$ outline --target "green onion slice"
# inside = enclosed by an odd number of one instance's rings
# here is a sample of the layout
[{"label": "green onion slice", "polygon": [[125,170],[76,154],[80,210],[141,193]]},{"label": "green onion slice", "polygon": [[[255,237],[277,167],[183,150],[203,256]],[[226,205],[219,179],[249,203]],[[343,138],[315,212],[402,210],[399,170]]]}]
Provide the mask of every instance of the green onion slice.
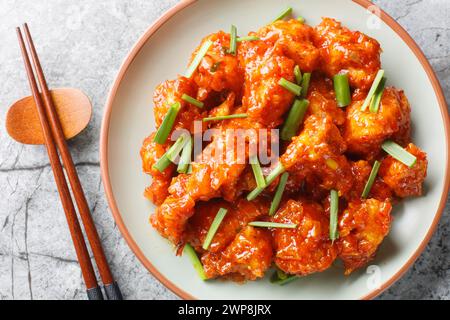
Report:
[{"label": "green onion slice", "polygon": [[302,92],[301,97],[305,99],[306,99],[308,92],[310,84],[311,77],[311,73],[305,73],[303,74],[302,85],[301,83],[302,88]]},{"label": "green onion slice", "polygon": [[[274,168],[274,169],[266,178],[266,187],[270,185],[278,176],[282,174],[286,171],[284,167],[281,162]],[[252,192],[247,195],[247,201],[251,201],[255,199],[263,192],[265,188],[255,188]]]},{"label": "green onion slice", "polygon": [[214,237],[227,213],[227,209],[221,208],[218,212],[216,216],[211,225],[203,244],[203,248],[204,250],[208,250]]},{"label": "green onion slice", "polygon": [[186,174],[192,174],[193,168],[191,163],[188,167]]},{"label": "green onion slice", "polygon": [[260,38],[256,36],[246,36],[244,37],[239,37],[237,40],[237,42],[252,41],[256,41],[260,40]]},{"label": "green onion slice", "polygon": [[212,45],[213,43],[209,40],[208,40],[203,43],[197,54],[186,72],[185,77],[190,79],[200,64],[202,60]]},{"label": "green onion slice", "polygon": [[292,14],[292,10],[293,11],[292,7],[289,7],[281,13],[273,22],[275,22],[283,19]]},{"label": "green onion slice", "polygon": [[377,113],[378,112],[381,101],[385,87],[387,79],[384,77],[383,77],[379,84],[378,88],[377,88],[375,93],[373,97],[372,98],[369,109],[369,111],[373,113]]},{"label": "green onion slice", "polygon": [[382,145],[382,149],[393,157],[407,166],[411,168],[412,167],[416,164],[417,160],[417,158],[406,150],[396,143],[392,141],[388,140],[389,141],[385,141]]},{"label": "green onion slice", "polygon": [[287,141],[291,140],[293,137],[297,135],[298,130],[300,126],[303,121],[304,117],[309,105],[309,101],[304,99],[300,100],[295,100],[295,101],[290,111],[281,131],[281,136],[280,134],[282,140]]},{"label": "green onion slice", "polygon": [[294,73],[296,80],[297,84],[300,85],[301,85],[302,81],[302,73],[300,68],[297,64],[294,69]]},{"label": "green onion slice", "polygon": [[172,162],[168,159],[167,154],[167,153],[163,155],[153,167],[155,169],[162,173],[163,172],[168,168],[171,163]]},{"label": "green onion slice", "polygon": [[272,216],[275,214],[278,209],[280,203],[286,186],[289,175],[286,171],[281,177],[280,182],[278,186],[273,200],[270,207],[269,215]]},{"label": "green onion slice", "polygon": [[230,47],[228,51],[228,53],[233,54],[231,55],[236,55],[237,49],[237,30],[236,26],[232,25],[231,27],[230,38]]},{"label": "green onion slice", "polygon": [[262,228],[274,228],[291,229],[295,229],[297,228],[297,224],[288,224],[280,223],[268,222],[260,221],[257,221],[249,223],[250,226]]},{"label": "green onion slice", "polygon": [[193,140],[191,136],[187,136],[187,142],[184,146],[183,151],[182,150],[180,161],[178,165],[177,172],[181,174],[182,173],[186,174],[188,171],[191,161],[193,146]]},{"label": "green onion slice", "polygon": [[384,70],[380,69],[377,74],[366,98],[361,108],[362,111],[365,111],[369,105],[378,87],[384,76],[385,72]]},{"label": "green onion slice", "polygon": [[192,263],[199,276],[203,281],[207,280],[206,274],[205,274],[203,266],[195,250],[190,244],[186,244],[184,247],[183,252],[188,256]]},{"label": "green onion slice", "polygon": [[250,162],[258,188],[264,188],[266,187],[266,183],[265,178],[262,171],[257,155],[253,155],[255,156],[250,157]]},{"label": "green onion slice", "polygon": [[233,119],[243,118],[247,118],[248,116],[248,114],[232,114],[234,115],[221,116],[205,118],[204,117],[203,122],[217,121]]},{"label": "green onion slice", "polygon": [[339,200],[339,196],[337,191],[335,190],[331,190],[330,195],[330,238],[333,242],[339,238],[338,227],[338,220]]},{"label": "green onion slice", "polygon": [[182,100],[195,106],[199,108],[203,108],[204,107],[204,103],[186,94],[183,94],[182,96]]},{"label": "green onion slice", "polygon": [[361,197],[365,200],[368,196],[377,176],[381,164],[379,161],[375,161],[373,166],[369,177],[364,189]]},{"label": "green onion slice", "polygon": [[301,23],[305,23],[305,18],[301,16],[300,16],[296,19]]},{"label": "green onion slice", "polygon": [[177,102],[171,106],[168,111],[164,119],[155,136],[154,141],[154,142],[162,145],[165,144],[172,129],[179,112],[181,105],[179,102]]},{"label": "green onion slice", "polygon": [[153,167],[155,169],[161,172],[163,172],[169,166],[171,162],[174,162],[176,158],[183,148],[187,141],[186,136],[182,135],[184,136],[180,136],[177,140],[169,149],[158,161]]},{"label": "green onion slice", "polygon": [[338,104],[340,107],[344,107],[348,106],[351,102],[351,98],[348,74],[339,74],[334,76],[333,81],[334,79],[334,86],[336,97]]},{"label": "green onion slice", "polygon": [[299,277],[294,275],[289,275],[280,270],[276,270],[272,276],[271,275],[270,281],[272,284],[276,284],[282,286],[292,282],[295,280],[299,279]]},{"label": "green onion slice", "polygon": [[302,87],[301,87],[298,85],[285,79],[286,78],[281,78],[279,82],[279,85],[297,96],[299,96],[300,95],[302,91]]}]

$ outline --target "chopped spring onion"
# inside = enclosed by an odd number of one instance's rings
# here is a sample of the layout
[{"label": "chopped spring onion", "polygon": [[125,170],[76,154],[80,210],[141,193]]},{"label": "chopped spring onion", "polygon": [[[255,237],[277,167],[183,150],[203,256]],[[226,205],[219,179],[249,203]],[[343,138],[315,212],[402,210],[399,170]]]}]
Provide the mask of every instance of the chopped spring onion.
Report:
[{"label": "chopped spring onion", "polygon": [[256,41],[260,40],[260,38],[256,36],[245,36],[243,37],[239,37],[237,40],[237,42],[252,41]]},{"label": "chopped spring onion", "polygon": [[188,140],[184,147],[182,152],[181,155],[180,161],[178,165],[177,172],[186,174],[188,171],[191,161],[193,146],[193,140],[191,136],[190,136],[186,138],[188,139]]},{"label": "chopped spring onion", "polygon": [[186,174],[192,174],[193,168],[191,163],[188,167]]},{"label": "chopped spring onion", "polygon": [[308,92],[310,84],[311,77],[311,73],[305,73],[303,74],[302,85],[301,83],[302,88],[302,92],[301,97],[305,99],[306,99]]},{"label": "chopped spring onion", "polygon": [[211,225],[203,244],[203,248],[204,250],[208,250],[215,235],[227,213],[227,209],[221,208],[218,212],[216,216]]},{"label": "chopped spring onion", "polygon": [[373,166],[369,177],[362,194],[361,197],[365,200],[368,196],[375,180],[377,176],[381,164],[379,161],[375,161]]},{"label": "chopped spring onion", "polygon": [[336,97],[338,104],[340,107],[344,107],[348,106],[351,102],[351,98],[349,82],[348,75],[346,74],[338,74],[333,77],[334,82],[334,86]]},{"label": "chopped spring onion", "polygon": [[169,149],[158,161],[153,167],[155,169],[161,172],[162,172],[169,166],[171,162],[174,162],[176,158],[181,151],[187,141],[186,136],[180,136],[177,140]]},{"label": "chopped spring onion", "polygon": [[301,94],[302,88],[298,85],[285,79],[286,78],[281,78],[278,84],[284,88],[297,96],[298,96]]},{"label": "chopped spring onion", "polygon": [[371,88],[361,108],[362,111],[365,111],[369,105],[378,87],[384,76],[385,72],[383,69],[379,70],[375,78]]},{"label": "chopped spring onion", "polygon": [[213,43],[209,40],[208,40],[203,43],[203,44],[197,53],[197,54],[186,72],[185,77],[190,79],[200,64],[202,60],[206,54]]},{"label": "chopped spring onion", "polygon": [[373,113],[377,113],[378,112],[381,101],[385,87],[387,79],[384,77],[383,77],[379,84],[378,88],[377,88],[375,93],[372,99],[370,104],[369,111]]},{"label": "chopped spring onion", "polygon": [[335,190],[331,190],[330,195],[330,238],[333,242],[339,238],[338,227],[338,220],[339,200],[339,196],[337,191]]},{"label": "chopped spring onion", "polygon": [[[284,167],[281,162],[274,169],[266,178],[266,187],[270,185],[278,176],[282,174],[286,171]],[[247,195],[247,201],[251,201],[255,199],[263,192],[265,188],[255,188],[252,192]]]},{"label": "chopped spring onion", "polygon": [[270,282],[273,284],[277,284],[281,286],[285,285],[294,281],[295,280],[299,279],[299,277],[294,275],[289,275],[280,270],[276,270],[272,276],[271,275]]},{"label": "chopped spring onion", "polygon": [[250,162],[258,188],[264,188],[266,187],[266,183],[265,178],[262,171],[257,155],[253,155],[255,156],[250,157]]},{"label": "chopped spring onion", "polygon": [[230,40],[230,47],[228,51],[228,53],[233,54],[231,55],[236,55],[237,49],[237,30],[236,26],[232,25],[231,27]]},{"label": "chopped spring onion", "polygon": [[206,274],[205,274],[203,266],[195,250],[190,244],[186,244],[184,247],[183,252],[188,256],[192,263],[199,276],[202,280],[207,280]]},{"label": "chopped spring onion", "polygon": [[243,118],[247,118],[248,116],[248,114],[232,114],[234,115],[221,116],[205,118],[204,117],[203,122],[217,121],[233,119]]},{"label": "chopped spring onion", "polygon": [[204,107],[204,103],[186,94],[183,94],[182,96],[182,100],[195,106],[199,108],[203,108]]},{"label": "chopped spring onion", "polygon": [[389,141],[385,141],[382,145],[382,149],[392,156],[394,158],[401,162],[409,167],[413,167],[416,163],[417,162],[417,158],[406,150],[396,143],[388,140]]},{"label": "chopped spring onion", "polygon": [[305,23],[305,18],[301,16],[300,16],[296,19],[301,23]]},{"label": "chopped spring onion", "polygon": [[283,19],[292,14],[293,9],[290,7],[289,7],[281,13],[273,22],[275,22]]},{"label": "chopped spring onion", "polygon": [[302,73],[300,68],[297,64],[294,69],[294,73],[296,81],[298,85],[301,85],[302,81]]},{"label": "chopped spring onion", "polygon": [[169,135],[172,130],[175,121],[178,115],[181,105],[178,101],[170,107],[161,125],[158,130],[156,136],[155,134],[154,142],[162,145],[166,142]]},{"label": "chopped spring onion", "polygon": [[297,224],[288,224],[269,222],[259,221],[256,221],[249,223],[250,226],[264,228],[274,228],[291,229],[295,229],[297,228]]},{"label": "chopped spring onion", "polygon": [[309,101],[304,99],[300,100],[296,99],[290,111],[281,131],[281,139],[285,141],[289,141],[295,136],[297,135],[298,130],[300,126],[303,121],[304,117],[309,105]]},{"label": "chopped spring onion", "polygon": [[275,214],[278,209],[280,203],[284,192],[289,175],[287,172],[282,175],[274,197],[270,207],[269,215],[272,216]]}]

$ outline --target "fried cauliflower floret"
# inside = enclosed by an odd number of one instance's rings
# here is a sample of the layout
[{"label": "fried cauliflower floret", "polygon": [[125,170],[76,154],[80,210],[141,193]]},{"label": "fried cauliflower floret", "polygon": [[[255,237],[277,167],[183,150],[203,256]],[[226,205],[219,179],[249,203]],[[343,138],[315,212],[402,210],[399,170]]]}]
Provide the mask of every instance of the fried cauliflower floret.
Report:
[{"label": "fried cauliflower floret", "polygon": [[294,100],[294,95],[278,84],[282,77],[290,81],[294,81],[294,71],[295,65],[294,61],[272,51],[266,53],[254,67],[246,69],[244,96],[242,101],[243,107],[245,107],[250,118],[269,127],[275,127],[283,121],[282,117],[290,108]]},{"label": "fried cauliflower floret", "polygon": [[339,251],[339,257],[343,260],[345,267],[345,274],[348,275],[355,270],[365,265],[374,258],[376,251],[383,240],[389,232],[392,218],[390,214],[392,209],[390,201],[380,201],[373,199],[367,200],[356,200],[350,203],[339,219],[339,238],[336,243]]},{"label": "fried cauliflower floret", "polygon": [[404,164],[390,156],[388,156],[382,161],[379,174],[387,185],[391,188],[397,197],[403,198],[411,196],[418,196],[422,195],[423,183],[427,175],[427,170],[428,162],[426,153],[421,150],[416,146],[411,143],[407,146],[406,150],[417,158],[416,164],[410,168]]},{"label": "fried cauliflower floret", "polygon": [[186,94],[192,97],[196,97],[197,88],[193,81],[184,77],[179,77],[178,79],[174,80],[165,81],[156,88],[154,95],[154,115],[157,129],[160,127],[170,107],[175,103],[180,103],[181,107],[174,125],[174,130],[179,129],[186,129],[192,132],[194,129],[193,124],[195,120],[202,120],[207,114],[201,109],[186,102],[182,98],[183,94]]},{"label": "fried cauliflower floret", "polygon": [[245,199],[240,199],[233,203],[230,203],[223,200],[213,200],[206,202],[201,202],[196,205],[194,216],[190,219],[187,229],[187,241],[199,252],[201,252],[204,241],[214,219],[221,208],[227,209],[227,213],[215,235],[208,250],[213,253],[223,251],[234,239],[239,232],[249,223],[266,214],[269,209],[269,204],[264,199],[260,199],[250,202]]},{"label": "fried cauliflower floret", "polygon": [[211,279],[221,276],[240,282],[255,280],[263,277],[265,273],[271,266],[273,254],[272,241],[270,231],[264,229],[260,229],[247,226],[239,232],[227,248],[220,252],[212,253],[208,252],[203,255],[201,259],[207,278]]},{"label": "fried cauliflower floret", "polygon": [[347,109],[347,117],[344,129],[344,138],[347,143],[349,153],[371,160],[379,154],[382,143],[388,139],[392,139],[404,146],[410,139],[410,105],[403,91],[400,91],[394,88],[386,88],[383,94],[378,112],[374,114],[368,110],[362,111],[363,100],[354,102]]},{"label": "fried cauliflower floret", "polygon": [[321,76],[313,75],[311,81],[307,97],[310,103],[307,111],[306,116],[313,115],[323,118],[327,116],[331,117],[331,118],[336,126],[342,126],[345,122],[346,116],[344,110],[337,105],[332,81],[329,79]]},{"label": "fried cauliflower floret", "polygon": [[355,88],[360,88],[365,90],[369,90],[381,65],[380,56],[382,51],[379,43],[374,39],[358,31],[352,31],[342,26],[340,22],[329,18],[324,18],[321,23],[315,29],[314,44],[319,48],[322,61],[322,71],[326,73],[330,78],[343,71],[348,71],[350,85]]},{"label": "fried cauliflower floret", "polygon": [[175,168],[172,164],[162,172],[155,169],[153,167],[156,163],[166,152],[170,146],[169,144],[161,145],[153,142],[156,133],[153,133],[152,135],[145,139],[142,147],[140,153],[142,161],[144,173],[151,175],[153,178],[152,184],[145,191],[144,195],[156,205],[160,205],[168,195],[168,190]]},{"label": "fried cauliflower floret", "polygon": [[281,49],[284,55],[293,60],[300,67],[303,72],[311,72],[317,69],[320,61],[320,56],[319,51],[312,42],[314,31],[311,27],[295,19],[292,19],[288,21],[279,20],[260,29],[256,34],[263,41],[271,46],[282,48]]},{"label": "fried cauliflower floret", "polygon": [[310,116],[305,122],[303,130],[298,136],[294,138],[281,158],[281,163],[288,172],[296,172],[297,175],[303,174],[305,178],[309,176],[315,176],[320,186],[326,190],[337,189],[342,196],[350,190],[352,183],[352,177],[349,162],[343,154],[346,149],[346,145],[338,129],[334,124],[330,117],[320,118],[316,116]]},{"label": "fried cauliflower floret", "polygon": [[[351,167],[353,178],[353,186],[347,197],[347,200],[360,199],[369,178],[370,174],[372,170],[372,165],[368,162],[363,160],[359,160],[361,161],[352,162]],[[379,177],[377,177],[374,182],[370,191],[368,198],[373,198],[382,201],[392,198],[392,192],[388,185]]]},{"label": "fried cauliflower floret", "polygon": [[304,276],[317,272],[321,272],[329,268],[337,256],[337,252],[335,247],[329,239],[329,220],[324,212],[322,206],[316,203],[302,200],[300,201],[289,200],[274,216],[273,221],[279,223],[297,224],[297,229],[273,229],[273,238],[275,253],[275,262],[278,268],[289,274],[294,274]]},{"label": "fried cauliflower floret", "polygon": [[197,98],[202,101],[206,100],[210,93],[219,92],[227,92],[232,91],[240,100],[244,78],[244,71],[240,66],[238,58],[234,55],[227,53],[230,46],[230,34],[222,31],[212,34],[206,37],[198,48],[193,53],[191,61],[195,58],[202,45],[207,41],[211,41],[212,45],[207,52],[193,76],[195,82],[199,88]]}]

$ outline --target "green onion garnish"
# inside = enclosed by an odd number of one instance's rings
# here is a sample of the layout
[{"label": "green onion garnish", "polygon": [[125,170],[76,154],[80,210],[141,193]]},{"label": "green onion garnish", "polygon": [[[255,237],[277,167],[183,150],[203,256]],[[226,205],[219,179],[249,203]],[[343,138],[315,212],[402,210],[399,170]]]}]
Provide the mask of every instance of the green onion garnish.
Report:
[{"label": "green onion garnish", "polygon": [[192,174],[193,168],[191,163],[188,167],[186,174]]},{"label": "green onion garnish", "polygon": [[304,117],[309,105],[309,101],[304,99],[300,100],[295,100],[295,101],[290,111],[281,131],[281,139],[285,141],[289,141],[295,136],[297,135],[298,130],[300,126],[303,121]]},{"label": "green onion garnish", "polygon": [[339,196],[337,191],[335,190],[331,190],[330,195],[330,238],[333,242],[339,238],[338,227],[338,220],[339,200]]},{"label": "green onion garnish", "polygon": [[301,16],[300,16],[296,19],[301,23],[305,23],[305,18]]},{"label": "green onion garnish", "polygon": [[385,141],[382,145],[382,149],[389,154],[394,158],[411,168],[412,167],[416,164],[417,160],[417,158],[406,150],[396,143],[388,140],[389,141]]},{"label": "green onion garnish", "polygon": [[195,250],[190,244],[186,244],[184,247],[183,252],[188,256],[191,261],[201,280],[207,280],[206,274],[205,274],[203,266]]},{"label": "green onion garnish", "polygon": [[232,114],[234,115],[221,116],[205,118],[204,117],[203,122],[217,121],[233,119],[243,118],[247,118],[248,116],[248,114]]},{"label": "green onion garnish", "polygon": [[348,75],[346,74],[339,74],[334,76],[333,81],[334,79],[334,86],[336,97],[338,104],[340,107],[344,107],[348,106],[351,102],[351,98],[349,82]]},{"label": "green onion garnish", "polygon": [[203,244],[203,248],[204,250],[208,250],[215,235],[227,213],[227,209],[221,208],[218,212],[216,216],[211,225]]},{"label": "green onion garnish", "polygon": [[381,101],[385,87],[387,79],[384,77],[383,77],[379,84],[378,88],[377,88],[375,93],[372,99],[370,104],[369,111],[373,113],[377,113],[378,112]]},{"label": "green onion garnish", "polygon": [[369,105],[372,99],[372,98],[376,91],[378,87],[384,76],[385,72],[383,69],[379,70],[375,78],[371,88],[361,108],[362,111],[365,111]]},{"label": "green onion garnish", "polygon": [[158,161],[153,167],[155,169],[161,172],[163,172],[169,166],[171,162],[174,162],[179,153],[180,153],[186,142],[186,136],[180,136],[177,140],[169,149]]},{"label": "green onion garnish", "polygon": [[291,229],[295,229],[297,228],[297,224],[288,224],[269,222],[260,221],[257,221],[249,223],[250,226],[262,228],[274,228]]},{"label": "green onion garnish", "polygon": [[256,36],[246,36],[244,37],[239,37],[237,40],[237,42],[252,41],[256,41],[260,40],[260,38]]},{"label": "green onion garnish", "polygon": [[[278,176],[282,174],[286,171],[284,167],[281,162],[274,169],[266,178],[266,187],[270,185]],[[263,192],[265,188],[255,188],[252,192],[247,195],[247,201],[251,201],[255,199]]]},{"label": "green onion garnish", "polygon": [[169,135],[172,130],[174,124],[178,114],[181,107],[181,103],[177,102],[171,106],[168,111],[161,125],[158,130],[156,136],[155,134],[154,142],[162,145],[165,144]]},{"label": "green onion garnish", "polygon": [[255,154],[254,156],[250,157],[250,162],[258,188],[264,188],[266,187],[266,183],[265,178],[262,171],[258,158]]},{"label": "green onion garnish", "polygon": [[182,100],[195,106],[199,108],[203,108],[204,107],[204,103],[186,94],[183,94],[182,96]]},{"label": "green onion garnish", "polygon": [[300,68],[297,64],[294,69],[294,73],[296,80],[297,84],[300,85],[301,85],[302,81],[302,73]]},{"label": "green onion garnish", "polygon": [[197,54],[186,72],[185,77],[190,79],[200,64],[203,58],[206,54],[213,43],[209,40],[208,40],[203,43]]},{"label": "green onion garnish", "polygon": [[361,197],[365,200],[368,196],[375,180],[377,176],[381,164],[379,161],[375,161],[373,166],[369,177],[362,194]]},{"label": "green onion garnish", "polygon": [[293,9],[290,7],[289,7],[279,15],[273,22],[275,22],[283,19],[292,14]]},{"label": "green onion garnish", "polygon": [[303,74],[302,85],[301,83],[302,88],[302,92],[301,97],[305,99],[306,99],[308,92],[310,84],[311,74],[312,73],[305,73]]},{"label": "green onion garnish", "polygon": [[281,177],[280,182],[278,186],[273,200],[270,207],[269,215],[272,216],[275,214],[278,209],[280,203],[284,192],[289,175],[286,171]]},{"label": "green onion garnish", "polygon": [[188,171],[191,161],[192,152],[193,146],[193,140],[191,136],[186,137],[188,140],[186,144],[185,144],[182,152],[181,155],[180,161],[178,165],[177,172],[181,174],[184,173],[185,175]]},{"label": "green onion garnish", "polygon": [[230,47],[228,51],[228,53],[233,54],[231,55],[236,55],[237,47],[237,30],[236,26],[232,25],[231,27],[230,38]]},{"label": "green onion garnish", "polygon": [[286,78],[281,78],[279,82],[279,85],[297,96],[298,96],[301,94],[302,88],[298,85],[285,79]]},{"label": "green onion garnish", "polygon": [[271,275],[270,281],[272,284],[276,284],[282,286],[292,282],[295,280],[299,279],[299,277],[294,275],[289,275],[280,270],[276,270],[272,276]]}]

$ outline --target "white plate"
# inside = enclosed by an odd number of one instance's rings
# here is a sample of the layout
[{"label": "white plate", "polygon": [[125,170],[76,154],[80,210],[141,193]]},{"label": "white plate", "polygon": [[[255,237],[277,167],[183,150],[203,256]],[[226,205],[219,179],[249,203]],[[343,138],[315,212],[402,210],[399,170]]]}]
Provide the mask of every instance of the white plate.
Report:
[{"label": "white plate", "polygon": [[[381,21],[365,9],[370,4],[365,0],[298,0],[201,0],[182,2],[170,10],[147,31],[130,53],[120,71],[108,100],[102,129],[101,148],[102,176],[110,206],[121,231],[132,249],[147,268],[163,283],[183,298],[214,299],[349,299],[372,298],[385,289],[401,276],[420,254],[434,231],[444,206],[448,188],[448,116],[444,98],[434,74],[420,51],[406,32],[383,12]],[[429,167],[425,196],[408,200],[395,207],[392,230],[380,249],[373,267],[345,277],[339,268],[333,268],[323,273],[310,276],[284,287],[271,285],[267,279],[240,285],[231,282],[215,281],[203,282],[199,280],[187,257],[177,258],[168,242],[159,236],[150,226],[148,219],[154,208],[142,195],[145,187],[149,185],[151,179],[142,173],[139,152],[143,139],[155,129],[152,108],[152,96],[154,88],[162,81],[174,78],[185,70],[190,55],[203,37],[219,30],[228,30],[231,23],[237,25],[241,34],[257,29],[271,20],[288,6],[292,6],[296,15],[302,14],[310,25],[317,25],[323,16],[336,18],[352,29],[359,30],[377,39],[383,47],[383,67],[387,72],[390,84],[404,89],[412,105],[413,141],[428,153]]]}]

